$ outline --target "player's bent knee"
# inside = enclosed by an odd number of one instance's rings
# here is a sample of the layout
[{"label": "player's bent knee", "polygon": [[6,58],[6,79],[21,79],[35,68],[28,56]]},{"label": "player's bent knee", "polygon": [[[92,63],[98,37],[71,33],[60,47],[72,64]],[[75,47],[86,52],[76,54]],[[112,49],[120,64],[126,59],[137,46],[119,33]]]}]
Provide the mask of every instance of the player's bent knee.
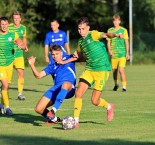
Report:
[{"label": "player's bent knee", "polygon": [[36,113],[41,114],[43,113],[43,110],[40,108],[36,106],[34,109]]}]

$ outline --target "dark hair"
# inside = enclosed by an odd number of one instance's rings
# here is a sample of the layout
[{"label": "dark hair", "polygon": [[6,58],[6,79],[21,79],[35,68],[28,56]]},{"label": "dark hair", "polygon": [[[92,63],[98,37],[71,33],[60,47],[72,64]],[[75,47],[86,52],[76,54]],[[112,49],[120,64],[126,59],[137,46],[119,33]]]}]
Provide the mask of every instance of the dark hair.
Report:
[{"label": "dark hair", "polygon": [[56,51],[61,51],[62,50],[60,45],[57,45],[53,44],[55,45],[50,45],[49,50],[51,52],[55,50]]},{"label": "dark hair", "polygon": [[78,19],[78,25],[85,24],[88,26],[89,26],[89,19],[86,17],[80,17],[82,18]]},{"label": "dark hair", "polygon": [[52,19],[51,22],[55,22],[59,23],[57,19]]},{"label": "dark hair", "polygon": [[3,16],[4,17],[0,17],[0,23],[3,19],[5,21],[9,21],[7,17]]}]

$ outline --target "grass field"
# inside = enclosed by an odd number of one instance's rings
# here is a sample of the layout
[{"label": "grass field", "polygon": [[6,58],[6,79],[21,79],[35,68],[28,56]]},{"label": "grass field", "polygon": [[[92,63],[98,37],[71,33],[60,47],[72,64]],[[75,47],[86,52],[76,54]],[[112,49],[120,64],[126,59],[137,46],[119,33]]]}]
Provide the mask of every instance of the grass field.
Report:
[{"label": "grass field", "polygon": [[[26,97],[26,101],[20,101],[16,100],[17,96],[17,76],[14,70],[12,83],[10,87],[10,105],[14,113],[13,117],[0,116],[0,145],[155,145],[155,65],[142,65],[132,66],[128,65],[126,68],[127,80],[127,92],[121,92],[121,88],[116,92],[112,91],[113,85],[112,74],[111,74],[106,86],[105,90],[102,95],[106,100],[115,104],[115,117],[112,123],[108,123],[106,120],[106,110],[98,107],[93,106],[90,101],[91,89],[88,90],[83,99],[83,106],[80,118],[81,125],[79,129],[67,130],[62,130],[60,123],[53,126],[44,126],[45,119],[34,112],[33,108],[34,108],[37,102],[42,95],[44,91],[50,87],[53,82],[50,76],[44,78],[39,80],[35,79],[29,67],[25,69],[25,81],[24,94]],[[67,115],[73,116],[73,108],[74,98],[69,100],[65,100],[57,114],[59,116],[62,118]],[[77,76],[78,78],[84,68],[83,65],[77,64]],[[40,71],[43,68],[39,68]]]}]

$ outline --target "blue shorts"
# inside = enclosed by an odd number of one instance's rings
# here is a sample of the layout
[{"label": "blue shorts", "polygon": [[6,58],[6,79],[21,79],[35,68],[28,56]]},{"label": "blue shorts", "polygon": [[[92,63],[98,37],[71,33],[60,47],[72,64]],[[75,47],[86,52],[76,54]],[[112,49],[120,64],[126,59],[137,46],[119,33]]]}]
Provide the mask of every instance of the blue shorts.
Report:
[{"label": "blue shorts", "polygon": [[[55,103],[56,98],[61,89],[62,84],[57,84],[59,85],[56,85],[52,87],[48,90],[45,92],[43,96],[44,96],[49,99],[54,103]],[[75,88],[72,88],[68,93],[65,99],[68,99],[73,97],[75,93]]]}]

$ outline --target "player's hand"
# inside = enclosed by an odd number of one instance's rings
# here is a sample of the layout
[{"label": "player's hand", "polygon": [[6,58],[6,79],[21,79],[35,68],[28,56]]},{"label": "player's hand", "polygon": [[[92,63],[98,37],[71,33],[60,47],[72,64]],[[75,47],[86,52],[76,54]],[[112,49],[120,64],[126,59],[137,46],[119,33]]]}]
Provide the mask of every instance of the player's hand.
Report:
[{"label": "player's hand", "polygon": [[65,61],[61,60],[58,60],[57,63],[61,65],[66,64]]},{"label": "player's hand", "polygon": [[111,57],[113,54],[113,53],[110,49],[108,52]]},{"label": "player's hand", "polygon": [[28,50],[29,50],[27,46],[26,46],[25,50],[23,51],[28,52]]},{"label": "player's hand", "polygon": [[30,65],[34,64],[36,59],[36,57],[32,56],[28,58],[27,58]]},{"label": "player's hand", "polygon": [[129,54],[126,55],[126,60],[129,60],[130,58]]},{"label": "player's hand", "polygon": [[116,34],[116,38],[117,37],[121,39],[125,38],[124,37],[123,34],[119,33],[120,34]]},{"label": "player's hand", "polygon": [[77,58],[78,60],[78,54],[76,50],[73,55],[73,58]]}]

